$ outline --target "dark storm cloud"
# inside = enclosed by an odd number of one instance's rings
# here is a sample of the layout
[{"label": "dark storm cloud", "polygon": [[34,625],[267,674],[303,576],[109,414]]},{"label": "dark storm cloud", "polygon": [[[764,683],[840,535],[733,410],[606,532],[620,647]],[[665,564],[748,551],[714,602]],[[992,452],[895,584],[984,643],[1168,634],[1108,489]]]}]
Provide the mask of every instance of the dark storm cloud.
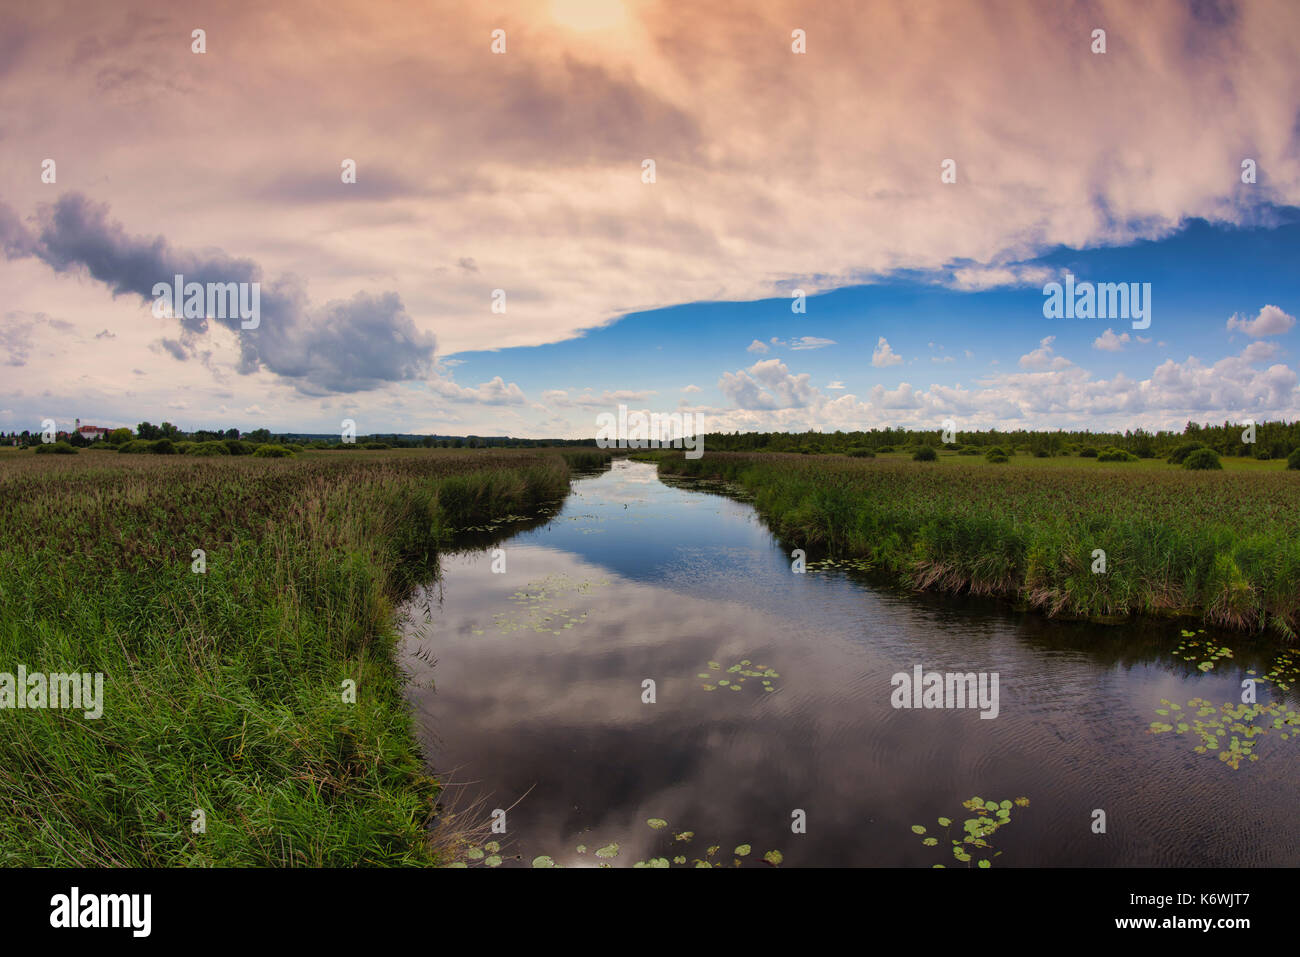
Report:
[{"label": "dark storm cloud", "polygon": [[[208,332],[208,322],[217,322],[239,334],[241,373],[252,373],[263,367],[292,381],[302,393],[317,395],[373,389],[386,383],[425,378],[430,373],[435,349],[434,336],[418,331],[395,292],[376,296],[360,293],[345,301],[333,301],[312,309],[299,279],[291,276],[261,285],[259,326],[242,330],[240,318],[180,318],[182,340],[163,339],[162,347],[181,361],[194,355],[193,338]],[[80,193],[70,193],[37,211],[34,229],[28,229],[8,206],[0,203],[0,246],[8,259],[35,256],[56,271],[83,270],[109,287],[114,296],[133,293],[152,305],[155,283],[170,284],[178,273],[188,283],[261,282],[261,269],[252,260],[231,258],[218,251],[199,254],[171,248],[163,237],[128,236],[120,223],[109,220],[107,204],[96,204]]]}]

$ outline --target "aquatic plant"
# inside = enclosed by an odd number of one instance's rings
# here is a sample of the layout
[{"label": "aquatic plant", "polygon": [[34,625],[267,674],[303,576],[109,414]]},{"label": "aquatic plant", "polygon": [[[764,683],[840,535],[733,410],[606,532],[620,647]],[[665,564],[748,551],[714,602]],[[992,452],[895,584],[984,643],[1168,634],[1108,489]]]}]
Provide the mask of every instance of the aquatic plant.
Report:
[{"label": "aquatic plant", "polygon": [[[1014,807],[1028,807],[1030,802],[1027,797],[996,801],[973,797],[962,803],[963,807],[972,812],[974,816],[964,819],[960,838],[951,837],[954,820],[947,817],[937,817],[937,824],[944,829],[944,838],[949,841],[951,852],[956,861],[969,867],[973,864],[980,868],[990,868],[992,859],[1002,853],[993,849],[991,838],[994,833],[1010,822]],[[911,831],[922,838],[921,843],[928,847],[940,846],[940,839],[929,834],[926,825],[912,825]],[[938,863],[932,867],[943,868],[946,864]]]}]

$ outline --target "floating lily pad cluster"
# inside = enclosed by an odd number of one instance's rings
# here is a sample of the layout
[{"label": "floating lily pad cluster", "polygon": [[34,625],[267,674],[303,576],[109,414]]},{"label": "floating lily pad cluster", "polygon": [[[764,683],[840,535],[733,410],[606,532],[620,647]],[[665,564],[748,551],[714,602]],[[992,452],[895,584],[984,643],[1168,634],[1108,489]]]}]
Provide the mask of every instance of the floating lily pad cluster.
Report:
[{"label": "floating lily pad cluster", "polygon": [[1253,751],[1257,739],[1277,730],[1282,741],[1295,737],[1300,731],[1292,730],[1300,727],[1300,712],[1288,708],[1281,702],[1246,704],[1225,703],[1217,708],[1204,698],[1192,698],[1184,707],[1163,698],[1156,713],[1169,720],[1151,722],[1149,733],[1156,734],[1172,732],[1178,735],[1189,733],[1197,735],[1202,742],[1192,750],[1202,754],[1217,752],[1219,760],[1238,770],[1242,760],[1256,761],[1260,758]]},{"label": "floating lily pad cluster", "polygon": [[858,558],[846,557],[844,558],[828,558],[806,562],[806,571],[815,571],[832,570],[866,572],[872,571],[875,566],[868,558]]},{"label": "floating lily pad cluster", "polygon": [[[1300,677],[1300,652],[1287,650],[1278,654],[1273,663],[1272,669],[1263,676],[1257,677],[1256,681],[1271,681],[1282,691],[1288,690]],[[1248,671],[1248,675],[1255,676],[1255,671]]]},{"label": "floating lily pad cluster", "polygon": [[1185,630],[1179,630],[1184,639],[1174,650],[1174,654],[1180,657],[1185,661],[1192,661],[1200,659],[1197,668],[1203,672],[1211,671],[1220,659],[1234,657],[1231,649],[1225,646],[1217,647],[1211,642],[1207,640],[1196,639],[1195,635],[1205,633],[1202,629],[1196,632]]},{"label": "floating lily pad cluster", "polygon": [[467,526],[450,530],[453,534],[469,532],[491,532],[503,526],[514,523],[530,521],[544,515],[553,514],[554,508],[549,509],[543,508],[530,515],[506,515],[486,524],[471,526]]},{"label": "floating lily pad cluster", "polygon": [[[723,846],[716,844],[707,846],[700,857],[690,860],[687,846],[695,837],[695,831],[685,830],[680,832],[674,832],[668,855],[653,857],[633,864],[633,868],[654,868],[659,869],[691,864],[695,869],[725,866],[718,856]],[[608,861],[618,857],[621,849],[619,843],[610,843],[594,851],[594,855],[602,860],[598,867],[611,867]],[[733,850],[733,866],[740,867],[752,853],[752,845],[742,843]],[[783,854],[776,849],[763,853],[761,860],[774,868],[783,862]],[[551,856],[544,855],[533,859],[532,866],[536,868],[560,867]],[[656,831],[668,829],[668,821],[660,818],[651,818],[645,823]],[[575,850],[578,855],[586,855],[590,849],[584,844],[579,844]]]},{"label": "floating lily pad cluster", "polygon": [[502,863],[501,848],[499,842],[493,841],[480,846],[471,844],[464,852],[463,859],[450,864],[450,868],[467,868],[472,864],[477,866],[498,867]]},{"label": "floating lily pad cluster", "polygon": [[[970,867],[973,861],[979,868],[989,868],[993,857],[999,856],[1002,852],[993,850],[989,839],[998,829],[1010,823],[1013,807],[1027,807],[1030,803],[1027,797],[1019,797],[1013,800],[991,801],[976,796],[962,803],[963,807],[972,812],[973,816],[964,820],[962,826],[963,837],[957,838],[951,837],[954,821],[946,817],[938,817],[937,824],[944,829],[945,838],[950,842],[952,854],[956,861]],[[912,832],[922,837],[922,844],[928,847],[940,846],[940,839],[929,834],[924,825],[912,825]],[[935,868],[944,868],[945,864],[934,864]]]},{"label": "floating lily pad cluster", "polygon": [[744,659],[724,669],[720,663],[712,660],[707,663],[708,671],[703,671],[697,674],[697,678],[705,680],[701,687],[704,691],[727,690],[734,692],[742,692],[747,679],[757,679],[761,684],[755,683],[752,687],[761,687],[765,693],[777,690],[773,680],[780,677],[778,672],[762,664],[755,664],[749,659]]},{"label": "floating lily pad cluster", "polygon": [[570,607],[558,605],[558,600],[565,596],[587,596],[596,588],[610,584],[609,579],[597,581],[577,581],[562,575],[553,575],[535,583],[530,582],[524,589],[509,596],[509,600],[522,610],[522,615],[499,613],[494,616],[494,623],[501,633],[506,634],[527,630],[558,635],[586,621],[589,612],[576,612]]}]

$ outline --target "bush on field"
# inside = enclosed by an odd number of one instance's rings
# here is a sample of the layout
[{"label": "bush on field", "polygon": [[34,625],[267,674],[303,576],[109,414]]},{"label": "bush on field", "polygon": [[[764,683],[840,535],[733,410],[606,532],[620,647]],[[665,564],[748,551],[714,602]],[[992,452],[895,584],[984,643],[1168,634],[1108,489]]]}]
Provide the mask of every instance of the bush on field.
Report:
[{"label": "bush on field", "polygon": [[35,452],[41,454],[77,454],[78,450],[68,443],[64,441],[59,441],[54,443],[43,443],[36,446]]},{"label": "bush on field", "polygon": [[367,450],[385,450],[390,448],[389,443],[379,442],[366,442],[361,447]]},{"label": "bush on field", "polygon": [[913,453],[913,461],[936,461],[938,457],[936,450],[929,446],[921,446]]},{"label": "bush on field", "polygon": [[1202,448],[1191,453],[1183,460],[1183,468],[1198,470],[1222,469],[1220,458],[1214,451],[1208,448]]},{"label": "bush on field", "polygon": [[293,455],[291,451],[283,445],[273,444],[264,444],[257,447],[253,454],[254,457],[261,457],[265,458],[276,457],[289,457]]},{"label": "bush on field", "polygon": [[991,460],[995,456],[1001,456],[1004,460],[1008,457],[1006,451],[999,446],[993,446],[985,451],[985,457]]},{"label": "bush on field", "polygon": [[294,443],[290,443],[285,446],[291,451],[296,454],[301,453],[305,450],[303,445]]},{"label": "bush on field", "polygon": [[875,458],[875,453],[868,449],[855,447],[848,450],[847,454],[852,457],[865,458]]},{"label": "bush on field", "polygon": [[247,455],[251,455],[255,448],[252,444],[238,439],[225,439],[222,444],[226,447],[229,454],[233,456]]},{"label": "bush on field", "polygon": [[224,441],[214,440],[194,443],[186,449],[184,454],[199,456],[227,456],[231,454]]},{"label": "bush on field", "polygon": [[944,443],[943,448],[949,451],[958,451],[963,447],[954,442],[947,442],[949,443]]},{"label": "bush on field", "polygon": [[982,454],[984,452],[980,447],[968,445],[958,449],[958,455],[969,456],[974,456]]},{"label": "bush on field", "polygon": [[1007,455],[1000,452],[994,452],[990,451],[985,457],[988,462],[997,464],[1000,463],[1006,463],[1010,460]]},{"label": "bush on field", "polygon": [[1193,453],[1206,447],[1203,443],[1197,442],[1189,442],[1177,446],[1169,455],[1167,459],[1170,463],[1177,465],[1183,464],[1186,458]]},{"label": "bush on field", "polygon": [[1046,458],[1050,457],[1050,453],[1044,449],[1039,449],[1034,452],[1034,456],[1037,458]]},{"label": "bush on field", "polygon": [[894,447],[890,445],[884,445],[879,447],[876,451],[880,453],[890,453],[894,452]]},{"label": "bush on field", "polygon": [[175,444],[168,439],[164,438],[151,442],[148,451],[154,454],[167,454],[165,455],[176,454],[177,450]]},{"label": "bush on field", "polygon": [[1080,450],[1079,455],[1080,457],[1089,458],[1098,458],[1099,452],[1096,448],[1090,447],[1086,447]]},{"label": "bush on field", "polygon": [[1254,457],[1258,460],[1271,460],[1272,456],[1270,450],[1261,448],[1256,451]]},{"label": "bush on field", "polygon": [[1287,459],[1287,466],[1288,470],[1300,470],[1300,448],[1298,448],[1289,455]]},{"label": "bush on field", "polygon": [[1112,447],[1107,447],[1098,454],[1097,459],[1101,462],[1134,462],[1139,461],[1139,457],[1124,450]]}]

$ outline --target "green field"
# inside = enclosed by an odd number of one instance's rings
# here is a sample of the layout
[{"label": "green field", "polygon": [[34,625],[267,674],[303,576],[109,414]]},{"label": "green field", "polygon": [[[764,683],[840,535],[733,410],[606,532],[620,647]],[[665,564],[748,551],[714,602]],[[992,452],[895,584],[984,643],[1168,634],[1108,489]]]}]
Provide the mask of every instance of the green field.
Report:
[{"label": "green field", "polygon": [[[1224,458],[1222,471],[1187,471],[1157,459],[1113,463],[1081,458],[1014,456],[1004,464],[942,451],[935,462],[917,462],[902,453],[860,459],[836,455],[707,453],[697,460],[657,452],[660,473],[715,478],[737,483],[753,495],[758,510],[784,543],[878,572],[909,588],[998,596],[1053,615],[1105,620],[1140,615],[1191,615],[1213,625],[1242,630],[1274,630],[1292,641],[1300,627],[1300,473],[1281,461]],[[1105,551],[1105,573],[1093,572],[1095,549]]]},{"label": "green field", "polygon": [[[103,672],[103,717],[87,720],[81,710],[1,710],[0,719],[0,864],[102,866],[429,864],[439,860],[427,830],[439,789],[423,768],[394,659],[394,608],[410,584],[435,575],[437,553],[459,528],[522,512],[567,495],[569,466],[608,460],[604,453],[484,450],[311,453],[284,458],[123,455],[96,450],[67,456],[9,450],[0,459],[0,672]],[[195,548],[206,552],[206,573],[193,571]],[[348,680],[356,682],[355,704],[343,701]],[[195,833],[196,810],[202,812],[207,831]]]}]

